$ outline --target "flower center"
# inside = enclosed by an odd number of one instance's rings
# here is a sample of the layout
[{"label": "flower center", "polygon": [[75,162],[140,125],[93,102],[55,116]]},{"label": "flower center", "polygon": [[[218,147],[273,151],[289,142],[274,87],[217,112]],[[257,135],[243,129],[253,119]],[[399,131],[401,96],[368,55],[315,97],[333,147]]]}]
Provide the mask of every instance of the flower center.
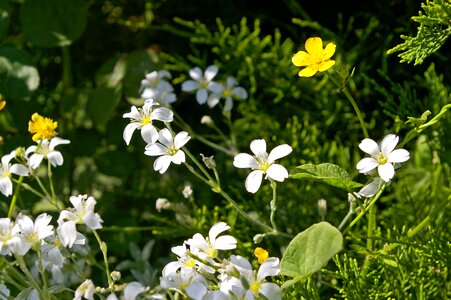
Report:
[{"label": "flower center", "polygon": [[383,165],[387,163],[388,162],[388,158],[386,156],[383,152],[379,152],[376,156],[376,161],[377,161],[379,165]]},{"label": "flower center", "polygon": [[9,177],[10,175],[7,165],[5,168],[5,166],[1,166],[3,167],[0,167],[0,178],[2,178]]},{"label": "flower center", "polygon": [[254,295],[257,295],[259,291],[260,285],[262,285],[258,282],[255,282],[250,285],[250,289]]},{"label": "flower center", "polygon": [[208,86],[209,82],[202,78],[203,79],[201,79],[198,81],[199,85],[199,89],[206,89]]},{"label": "flower center", "polygon": [[223,92],[223,96],[226,97],[231,96],[232,95],[232,91],[229,89],[225,89]]},{"label": "flower center", "polygon": [[145,116],[141,121],[141,122],[143,126],[147,124],[152,123],[152,119],[151,121],[150,116]]},{"label": "flower center", "polygon": [[168,147],[167,150],[168,155],[173,156],[177,154],[178,150],[175,146],[172,145]]},{"label": "flower center", "polygon": [[195,266],[195,260],[191,258],[191,259],[186,262],[185,265],[186,267],[190,268],[194,268]]},{"label": "flower center", "polygon": [[265,172],[267,171],[271,164],[269,162],[265,161],[263,162],[261,162],[259,166],[259,169]]}]

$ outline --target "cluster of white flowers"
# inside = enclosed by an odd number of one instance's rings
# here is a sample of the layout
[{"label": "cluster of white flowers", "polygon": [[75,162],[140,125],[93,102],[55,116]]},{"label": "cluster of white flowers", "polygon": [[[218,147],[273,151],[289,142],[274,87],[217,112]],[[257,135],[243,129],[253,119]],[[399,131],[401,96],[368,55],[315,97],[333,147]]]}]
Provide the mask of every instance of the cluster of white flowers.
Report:
[{"label": "cluster of white flowers", "polygon": [[231,255],[229,259],[220,259],[219,250],[231,250],[236,248],[237,241],[232,235],[219,235],[230,228],[226,223],[220,222],[212,226],[207,237],[197,233],[191,238],[185,241],[183,245],[172,248],[172,252],[177,255],[178,260],[170,263],[164,267],[160,281],[160,286],[163,290],[181,292],[191,299],[219,299],[258,299],[263,296],[269,299],[281,299],[281,290],[277,284],[266,281],[266,277],[279,275],[280,269],[279,258],[271,257],[263,261],[258,271],[254,271],[250,262],[243,256]]}]

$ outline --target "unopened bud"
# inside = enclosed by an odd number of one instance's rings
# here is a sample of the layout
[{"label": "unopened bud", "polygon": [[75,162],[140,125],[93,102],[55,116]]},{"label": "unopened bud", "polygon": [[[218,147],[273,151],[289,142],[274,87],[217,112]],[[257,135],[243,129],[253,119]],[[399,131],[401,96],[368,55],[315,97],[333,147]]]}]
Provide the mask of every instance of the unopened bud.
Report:
[{"label": "unopened bud", "polygon": [[158,212],[161,212],[162,209],[169,209],[171,206],[171,204],[168,199],[164,198],[158,198],[156,201],[156,208]]},{"label": "unopened bud", "polygon": [[200,154],[202,158],[202,160],[207,167],[207,168],[212,169],[216,168],[216,164],[214,158],[214,156],[207,157],[202,154]]},{"label": "unopened bud", "polygon": [[186,184],[182,192],[182,193],[184,197],[184,198],[188,199],[193,193],[193,189],[192,191],[191,185],[187,184],[187,186]]},{"label": "unopened bud", "polygon": [[265,234],[256,234],[253,238],[254,243],[257,244],[261,242],[262,242],[262,241],[265,236]]},{"label": "unopened bud", "polygon": [[318,212],[322,219],[324,219],[327,213],[327,201],[324,199],[319,199],[317,205]]},{"label": "unopened bud", "polygon": [[16,158],[18,158],[20,160],[25,160],[25,148],[23,147],[19,147],[15,149]]},{"label": "unopened bud", "polygon": [[113,281],[119,281],[121,278],[121,273],[118,271],[113,271],[112,273],[111,271],[110,277],[111,277]]},{"label": "unopened bud", "polygon": [[201,124],[203,124],[209,126],[213,124],[213,121],[211,117],[207,115],[205,115],[201,118],[201,122],[200,120]]}]

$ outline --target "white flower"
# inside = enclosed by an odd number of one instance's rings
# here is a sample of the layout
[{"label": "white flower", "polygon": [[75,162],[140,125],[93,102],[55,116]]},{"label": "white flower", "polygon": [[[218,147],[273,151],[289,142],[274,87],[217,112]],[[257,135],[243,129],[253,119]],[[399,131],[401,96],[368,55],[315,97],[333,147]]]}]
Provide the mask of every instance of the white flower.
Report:
[{"label": "white flower", "polygon": [[92,281],[93,280],[87,279],[82,283],[80,285],[76,290],[75,293],[73,300],[80,300],[83,298],[82,297],[89,300],[93,300],[94,298],[95,287]]},{"label": "white flower", "polygon": [[[274,276],[280,273],[280,263],[278,258],[270,257],[261,264],[259,269],[256,274],[252,269],[251,265],[245,257],[231,255],[230,261],[234,266],[241,276],[238,281],[236,277],[232,276],[227,277],[221,284],[221,291],[227,293],[242,294],[244,291],[244,299],[255,299],[258,295],[263,295],[266,299],[277,300],[281,299],[281,289],[277,284],[273,283],[265,282],[265,278],[269,276]],[[246,284],[242,284],[244,281]]]},{"label": "white flower", "polygon": [[58,138],[60,137],[55,137],[50,140],[44,139],[40,141],[40,146],[35,145],[28,147],[25,153],[26,158],[30,153],[34,153],[28,159],[30,167],[35,170],[42,162],[43,158],[47,158],[54,167],[63,165],[64,160],[62,154],[58,151],[54,150],[55,147],[61,144],[69,144],[70,142],[69,140]]},{"label": "white flower", "polygon": [[74,244],[78,244],[81,245],[85,244],[85,239],[84,235],[83,235],[76,230],[76,222],[74,221],[65,221],[67,222],[63,222],[58,226],[57,231],[59,239],[61,242],[63,246],[71,248]]},{"label": "white flower", "polygon": [[224,222],[219,222],[212,226],[213,227],[209,230],[209,234],[207,238],[203,237],[201,234],[197,233],[190,239],[186,240],[186,244],[190,245],[191,249],[197,249],[198,253],[197,254],[200,258],[204,259],[209,258],[213,258],[217,257],[218,250],[228,250],[235,249],[237,241],[234,237],[229,235],[225,235],[218,237],[219,234],[231,228]]},{"label": "white flower", "polygon": [[28,176],[28,168],[21,164],[16,163],[11,166],[10,162],[15,156],[15,151],[13,151],[9,154],[5,155],[1,158],[0,171],[0,192],[6,196],[12,195],[13,188],[11,178],[10,180],[11,174],[15,174],[21,176]]},{"label": "white flower", "polygon": [[190,299],[202,299],[207,294],[208,288],[208,284],[206,280],[202,275],[198,274],[195,270],[186,268],[181,268],[180,272],[174,273],[163,273],[163,277],[160,278],[160,286],[165,289],[174,288],[181,290],[184,290]]},{"label": "white flower", "polygon": [[16,225],[17,229],[20,233],[21,242],[20,245],[16,245],[17,248],[15,252],[20,255],[25,255],[29,250],[29,249],[35,245],[40,246],[44,238],[53,235],[53,226],[49,224],[52,217],[44,213],[39,215],[34,222],[27,216],[20,213],[16,219]]},{"label": "white flower", "polygon": [[388,134],[382,141],[379,146],[374,140],[366,138],[359,144],[359,148],[363,151],[371,155],[371,157],[364,158],[357,163],[356,167],[360,173],[367,173],[377,168],[379,176],[383,181],[388,182],[392,179],[395,173],[394,164],[407,161],[410,157],[408,151],[404,149],[400,149],[394,150],[399,140],[399,137],[393,134]]},{"label": "white flower", "polygon": [[170,72],[166,70],[161,70],[157,71],[154,71],[145,75],[146,78],[141,81],[141,87],[140,89],[144,94],[146,89],[152,89],[156,90],[169,92],[173,91],[173,88],[171,84],[166,80],[164,79],[171,79],[172,77]]},{"label": "white flower", "polygon": [[144,286],[140,283],[136,281],[127,283],[124,289],[124,300],[135,300],[139,294],[140,294],[150,289]]},{"label": "white flower", "polygon": [[203,74],[202,71],[199,67],[192,68],[189,72],[190,75],[193,80],[188,80],[182,83],[182,91],[186,91],[189,92],[197,90],[196,93],[196,99],[199,104],[203,104],[207,102],[208,95],[208,91],[218,94],[220,93],[222,89],[220,84],[212,81],[212,80],[216,75],[218,71],[217,67],[211,64],[205,71]]},{"label": "white flower", "polygon": [[360,189],[358,193],[356,193],[360,196],[368,198],[373,196],[379,191],[381,180],[381,178],[377,177],[375,177],[372,181]]},{"label": "white flower", "polygon": [[153,126],[152,121],[157,120],[165,122],[171,122],[173,119],[173,112],[167,108],[161,107],[154,109],[152,107],[159,104],[155,102],[151,99],[147,99],[141,108],[132,107],[130,112],[123,114],[123,118],[131,118],[131,123],[126,126],[123,133],[123,138],[127,145],[129,144],[132,136],[135,130],[137,129],[141,130],[141,134],[144,140],[148,143],[153,143],[157,141],[158,137],[158,133],[157,129]]},{"label": "white flower", "polygon": [[211,94],[208,99],[208,104],[211,108],[220,102],[220,98],[224,98],[226,100],[224,106],[224,111],[230,111],[233,107],[233,96],[241,100],[246,99],[248,95],[245,89],[241,87],[235,85],[239,84],[234,77],[228,76],[225,86],[221,86],[221,92],[217,94]]},{"label": "white flower", "polygon": [[20,247],[21,240],[17,228],[12,221],[8,218],[0,218],[0,255],[10,255],[16,251],[14,250]]},{"label": "white flower", "polygon": [[250,147],[251,151],[256,155],[252,156],[246,153],[240,153],[234,157],[233,165],[238,168],[251,168],[253,171],[247,176],[245,184],[247,191],[253,193],[257,192],[261,184],[263,174],[267,174],[265,178],[269,178],[281,182],[286,178],[288,178],[288,172],[284,167],[279,164],[275,164],[274,161],[287,155],[292,152],[292,147],[286,144],[280,145],[274,148],[268,155],[266,151],[266,141],[261,139],[251,141]]},{"label": "white flower", "polygon": [[142,98],[147,99],[152,99],[157,102],[161,104],[170,104],[176,102],[177,98],[175,93],[173,93],[173,90],[169,91],[163,91],[155,89],[146,88],[141,95]]},{"label": "white flower", "polygon": [[155,143],[147,145],[145,149],[146,149],[145,154],[151,156],[159,156],[155,161],[153,166],[155,171],[159,171],[161,175],[167,170],[171,162],[175,164],[180,164],[185,161],[185,154],[180,148],[184,146],[188,142],[191,137],[185,131],[179,132],[174,138],[170,132],[166,127],[159,132],[159,136],[158,141],[161,143]]},{"label": "white flower", "polygon": [[195,259],[189,255],[190,253],[196,255],[194,256],[199,256],[199,251],[196,247],[192,247],[191,246],[189,250],[186,246],[185,242],[182,246],[171,247],[171,251],[178,256],[178,260],[173,262],[168,263],[163,269],[163,274],[175,273],[179,270],[185,268],[194,269],[201,273],[206,272],[211,274],[215,273],[215,269]]}]

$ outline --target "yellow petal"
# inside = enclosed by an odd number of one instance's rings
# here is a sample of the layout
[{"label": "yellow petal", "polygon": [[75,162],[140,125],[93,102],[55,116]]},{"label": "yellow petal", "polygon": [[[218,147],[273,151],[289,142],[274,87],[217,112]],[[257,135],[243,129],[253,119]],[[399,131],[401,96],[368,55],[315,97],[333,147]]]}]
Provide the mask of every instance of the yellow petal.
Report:
[{"label": "yellow petal", "polygon": [[307,66],[313,63],[314,63],[314,61],[310,54],[304,51],[298,51],[292,58],[292,63],[296,66]]},{"label": "yellow petal", "polygon": [[304,68],[297,74],[301,77],[310,77],[316,74],[317,70],[317,66],[315,65]]},{"label": "yellow petal", "polygon": [[327,61],[326,61],[320,64],[318,68],[318,71],[322,72],[327,70],[332,67],[335,63],[335,61],[333,60],[329,60]]},{"label": "yellow petal", "polygon": [[322,44],[323,46],[322,39],[318,37],[312,37],[314,38],[309,38],[305,43],[305,47],[307,52],[313,56],[321,56],[321,55],[323,51]]},{"label": "yellow petal", "polygon": [[336,45],[333,43],[328,43],[324,50],[323,55],[323,59],[326,60],[332,57],[335,52],[336,48]]},{"label": "yellow petal", "polygon": [[1,110],[5,107],[6,103],[6,101],[0,101],[0,110]]}]

